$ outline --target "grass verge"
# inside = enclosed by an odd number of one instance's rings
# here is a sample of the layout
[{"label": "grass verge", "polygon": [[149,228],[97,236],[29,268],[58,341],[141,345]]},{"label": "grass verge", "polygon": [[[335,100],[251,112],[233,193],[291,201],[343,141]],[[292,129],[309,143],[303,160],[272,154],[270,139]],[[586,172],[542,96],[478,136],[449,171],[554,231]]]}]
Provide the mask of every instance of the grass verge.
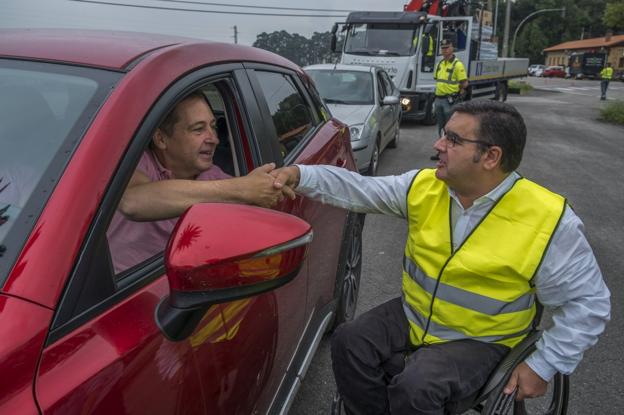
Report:
[{"label": "grass verge", "polygon": [[518,81],[510,80],[508,84],[508,92],[513,94],[517,94],[524,95],[533,90],[532,86],[526,82],[522,81]]},{"label": "grass verge", "polygon": [[624,124],[624,101],[616,100],[618,101],[607,102],[600,110],[600,120],[618,124]]}]

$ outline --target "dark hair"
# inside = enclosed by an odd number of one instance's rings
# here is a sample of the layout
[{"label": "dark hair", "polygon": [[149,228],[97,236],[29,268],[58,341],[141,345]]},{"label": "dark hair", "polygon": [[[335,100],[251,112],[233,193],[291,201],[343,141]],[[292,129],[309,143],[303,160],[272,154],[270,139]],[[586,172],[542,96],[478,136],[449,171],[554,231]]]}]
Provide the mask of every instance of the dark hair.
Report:
[{"label": "dark hair", "polygon": [[180,104],[185,101],[193,99],[200,99],[208,104],[212,111],[212,108],[206,98],[202,92],[198,90],[196,90],[185,97],[175,105],[172,109],[163,120],[159,126],[159,128],[167,134],[167,136],[171,136],[173,134],[175,125],[179,120],[179,116],[178,111]]},{"label": "dark hair", "polygon": [[[500,102],[488,100],[472,100],[458,104],[453,108],[453,112],[463,113],[475,116],[479,121],[478,131],[475,132],[479,139],[500,147],[502,150],[501,167],[504,172],[510,172],[517,169],[522,159],[523,151],[525,146],[527,133],[526,127],[523,119],[519,112],[511,105]],[[487,146],[480,145],[483,152]]]}]

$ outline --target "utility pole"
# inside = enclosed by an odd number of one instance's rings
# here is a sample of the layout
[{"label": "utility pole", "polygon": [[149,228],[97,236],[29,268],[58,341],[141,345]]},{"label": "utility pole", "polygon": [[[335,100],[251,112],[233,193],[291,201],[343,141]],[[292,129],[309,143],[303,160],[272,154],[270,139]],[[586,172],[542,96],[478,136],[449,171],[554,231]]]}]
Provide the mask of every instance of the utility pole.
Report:
[{"label": "utility pole", "polygon": [[519,31],[523,24],[533,16],[538,14],[547,12],[560,11],[562,19],[565,18],[565,13],[566,7],[561,7],[563,8],[547,9],[538,10],[526,16],[518,25],[514,33],[513,38],[511,49],[511,56],[515,58],[515,48],[516,38]]},{"label": "utility pole", "polygon": [[507,6],[505,16],[505,21],[503,41],[503,48],[502,53],[503,57],[508,57],[508,52],[509,34],[510,26],[511,4],[511,0],[507,0]]},{"label": "utility pole", "polygon": [[237,27],[235,24],[233,27],[234,33],[233,37],[234,39],[234,43],[237,44],[238,42],[238,32]]}]

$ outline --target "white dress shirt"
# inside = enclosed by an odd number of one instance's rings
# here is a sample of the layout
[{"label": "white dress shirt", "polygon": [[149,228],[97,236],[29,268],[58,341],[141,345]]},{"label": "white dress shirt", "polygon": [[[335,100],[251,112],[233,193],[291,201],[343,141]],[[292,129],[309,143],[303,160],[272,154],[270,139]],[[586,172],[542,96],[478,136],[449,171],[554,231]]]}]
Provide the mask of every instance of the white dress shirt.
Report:
[{"label": "white dress shirt", "polygon": [[[570,207],[567,206],[534,279],[538,299],[544,306],[553,310],[553,326],[545,330],[537,345],[537,350],[527,358],[526,363],[543,379],[549,381],[557,371],[569,375],[581,361],[584,351],[594,345],[610,317],[610,294],[592,251],[583,233],[583,224]],[[298,165],[301,177],[296,192],[324,203],[362,213],[379,213],[403,218],[407,218],[407,194],[417,170],[413,170],[398,176],[366,177],[341,168],[330,166],[308,166]],[[476,200],[470,208],[464,209],[453,191],[448,190],[452,200],[451,215],[454,250],[461,244],[492,206],[513,184],[520,176],[514,171],[492,191]]]}]

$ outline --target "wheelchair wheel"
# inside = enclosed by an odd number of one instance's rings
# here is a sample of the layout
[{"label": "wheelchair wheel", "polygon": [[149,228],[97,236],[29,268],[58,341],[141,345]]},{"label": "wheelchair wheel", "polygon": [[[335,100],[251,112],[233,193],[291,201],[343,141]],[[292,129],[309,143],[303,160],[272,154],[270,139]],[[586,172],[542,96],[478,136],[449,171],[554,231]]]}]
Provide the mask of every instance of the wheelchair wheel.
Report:
[{"label": "wheelchair wheel", "polygon": [[510,402],[506,399],[508,396],[502,393],[503,384],[493,392],[484,404],[481,411],[481,415],[565,415],[567,412],[567,408],[569,393],[569,381],[568,376],[557,373],[551,382],[549,382],[546,394],[542,397]]}]

